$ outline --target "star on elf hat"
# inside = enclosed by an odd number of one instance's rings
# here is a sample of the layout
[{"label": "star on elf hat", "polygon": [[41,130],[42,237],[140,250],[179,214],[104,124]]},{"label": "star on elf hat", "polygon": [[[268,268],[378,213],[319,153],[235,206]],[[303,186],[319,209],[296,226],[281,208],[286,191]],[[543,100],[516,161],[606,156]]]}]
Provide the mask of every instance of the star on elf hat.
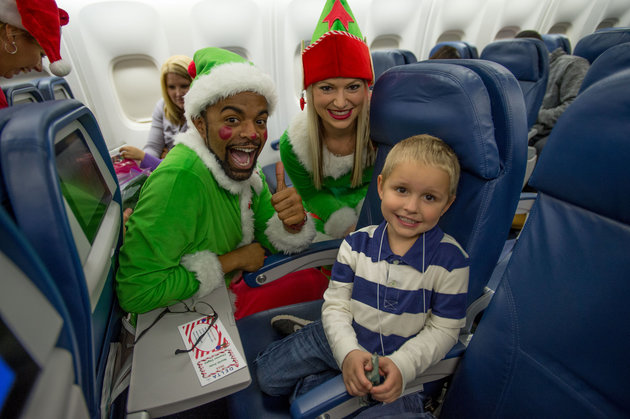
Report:
[{"label": "star on elf hat", "polygon": [[192,119],[200,116],[206,108],[228,97],[244,92],[252,92],[257,93],[265,97],[267,101],[269,114],[271,114],[277,103],[277,96],[275,86],[270,76],[264,73],[252,63],[239,55],[230,51],[218,48],[210,47],[196,51],[193,60],[188,67],[188,71],[193,80],[190,88],[184,99],[184,107],[189,126],[192,126]]},{"label": "star on elf hat", "polygon": [[60,53],[61,27],[69,22],[68,13],[62,9],[58,8],[54,0],[0,0],[0,20],[18,28],[26,30],[37,41],[44,51],[50,62],[50,71],[56,75],[62,77],[68,74],[71,70],[70,64],[62,59]]},{"label": "star on elf hat", "polygon": [[372,84],[374,78],[372,62],[370,53],[350,8],[346,0],[327,0],[310,44],[302,53],[302,59],[305,89],[310,85],[318,81],[335,77],[358,78],[367,80],[368,84]]}]

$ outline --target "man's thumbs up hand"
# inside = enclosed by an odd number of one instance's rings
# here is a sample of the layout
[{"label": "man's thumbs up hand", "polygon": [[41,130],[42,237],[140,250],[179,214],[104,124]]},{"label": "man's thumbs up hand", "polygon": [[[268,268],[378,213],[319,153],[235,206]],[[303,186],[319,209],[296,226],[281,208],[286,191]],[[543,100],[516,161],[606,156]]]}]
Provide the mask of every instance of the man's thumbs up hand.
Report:
[{"label": "man's thumbs up hand", "polygon": [[272,204],[277,213],[279,218],[283,223],[288,232],[295,233],[299,232],[306,221],[306,213],[303,207],[301,197],[293,187],[286,187],[284,166],[282,162],[276,162],[276,175],[277,185],[276,192],[271,199]]}]

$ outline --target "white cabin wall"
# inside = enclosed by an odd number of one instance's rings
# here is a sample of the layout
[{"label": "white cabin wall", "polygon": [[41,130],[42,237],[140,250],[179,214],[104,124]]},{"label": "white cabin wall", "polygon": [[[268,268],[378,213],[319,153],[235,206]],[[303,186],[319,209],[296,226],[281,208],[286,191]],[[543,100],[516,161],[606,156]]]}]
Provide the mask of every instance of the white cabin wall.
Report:
[{"label": "white cabin wall", "polygon": [[596,28],[600,20],[600,10],[606,6],[607,0],[558,0],[553,2],[547,19],[552,19],[552,23],[550,29],[554,26],[564,26],[561,24],[568,24],[564,33],[569,39],[573,48],[583,36],[593,32]]},{"label": "white cabin wall", "polygon": [[429,14],[425,17],[424,24],[425,25],[421,51],[418,56],[418,60],[428,59],[430,51],[438,42],[459,40],[467,42],[481,50],[480,45],[484,45],[492,39],[485,29],[494,14],[488,0],[433,0]]},{"label": "white cabin wall", "polygon": [[526,29],[539,30],[540,25],[547,7],[548,0],[493,0],[486,3],[486,15],[483,26],[481,28],[480,39],[476,45],[480,55],[487,44],[499,39],[512,38],[519,32]]},{"label": "white cabin wall", "polygon": [[411,51],[418,59],[422,51],[425,36],[426,20],[431,8],[431,0],[373,0],[368,2],[366,19],[361,27],[362,32],[365,37],[372,51],[381,49],[398,48]]},{"label": "white cabin wall", "polygon": [[[160,96],[159,69],[162,61],[169,56],[168,39],[165,33],[166,21],[163,16],[164,8],[155,7],[151,2],[129,0],[112,2],[92,1],[59,2],[60,7],[65,8],[70,15],[70,23],[64,30],[62,39],[68,56],[72,57],[73,71],[67,78],[77,98],[87,104],[95,114],[107,143],[112,148],[126,143],[141,147],[145,144],[153,106]],[[121,67],[125,61],[131,64],[127,69]]]},{"label": "white cabin wall", "polygon": [[[66,77],[76,97],[92,109],[98,120],[110,149],[126,143],[142,147],[147,139],[153,107],[160,96],[159,69],[164,60],[175,53],[191,56],[197,49],[209,46],[223,47],[243,55],[273,77],[278,88],[279,100],[278,108],[269,121],[269,142],[279,138],[299,109],[299,98],[303,87],[300,54],[302,41],[310,41],[325,0],[58,0],[58,4],[70,13],[70,24],[63,28],[62,57],[71,61],[74,70]],[[475,45],[479,52],[498,36],[507,36],[523,29],[533,29],[543,33],[558,31],[566,34],[574,46],[582,36],[593,32],[603,22],[613,22],[615,26],[630,26],[630,0],[350,0],[350,4],[363,34],[372,49],[400,48],[412,51],[419,60],[427,59],[430,50],[438,41],[459,39]],[[263,165],[279,159],[278,153],[267,144],[259,161]],[[28,78],[40,77],[45,74],[31,73]]]}]

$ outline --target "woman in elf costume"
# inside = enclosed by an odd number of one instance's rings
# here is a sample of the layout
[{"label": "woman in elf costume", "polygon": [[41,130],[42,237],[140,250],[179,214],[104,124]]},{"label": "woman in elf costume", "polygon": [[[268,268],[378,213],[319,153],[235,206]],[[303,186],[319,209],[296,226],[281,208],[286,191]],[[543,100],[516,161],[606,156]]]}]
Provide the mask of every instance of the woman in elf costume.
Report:
[{"label": "woman in elf costume", "polygon": [[[354,230],[372,173],[375,152],[369,137],[369,86],[373,81],[373,70],[370,53],[346,0],[328,0],[319,21],[310,44],[302,53],[306,110],[294,118],[280,140],[280,155],[288,175],[304,201],[305,206],[314,219],[318,235],[317,240],[343,237]],[[300,103],[304,111],[304,94]]]}]

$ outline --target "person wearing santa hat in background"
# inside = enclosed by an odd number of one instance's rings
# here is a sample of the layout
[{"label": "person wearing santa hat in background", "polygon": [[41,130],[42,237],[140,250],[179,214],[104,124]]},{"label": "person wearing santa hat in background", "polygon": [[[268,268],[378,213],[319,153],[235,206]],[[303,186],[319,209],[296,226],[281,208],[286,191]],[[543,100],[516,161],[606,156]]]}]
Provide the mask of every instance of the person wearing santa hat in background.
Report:
[{"label": "person wearing santa hat in background", "polygon": [[[50,63],[50,71],[55,75],[62,77],[68,74],[71,69],[70,65],[61,59],[60,52],[61,26],[66,25],[69,20],[68,13],[58,7],[54,0],[0,0],[0,76],[10,78],[22,72],[42,71],[42,57],[47,56]],[[4,93],[0,89],[0,109],[8,106]]]}]

